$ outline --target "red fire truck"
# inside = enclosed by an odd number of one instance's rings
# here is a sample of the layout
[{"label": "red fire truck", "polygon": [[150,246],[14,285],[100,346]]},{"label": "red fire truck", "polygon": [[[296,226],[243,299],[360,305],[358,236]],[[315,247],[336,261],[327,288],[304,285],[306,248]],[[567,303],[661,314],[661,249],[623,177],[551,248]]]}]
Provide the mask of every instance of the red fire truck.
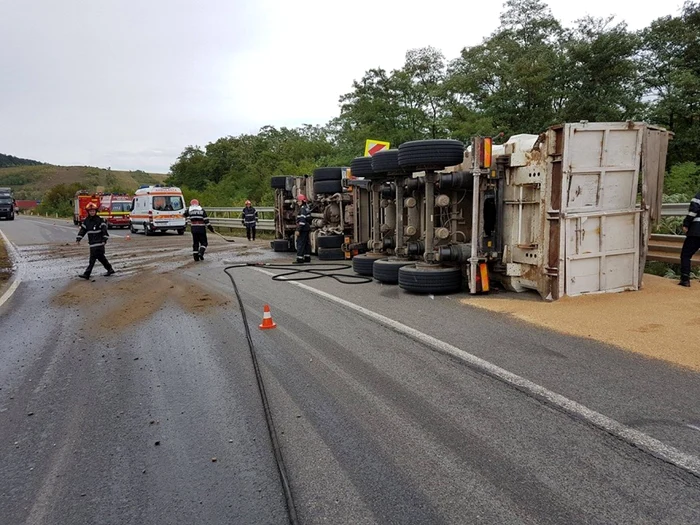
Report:
[{"label": "red fire truck", "polygon": [[98,215],[103,217],[106,221],[109,229],[116,227],[125,228],[129,226],[130,216],[131,197],[127,194],[105,193],[92,193],[85,190],[79,190],[76,194],[73,202],[74,210],[74,224],[78,225],[87,217],[86,206],[89,202],[95,203],[98,207]]}]

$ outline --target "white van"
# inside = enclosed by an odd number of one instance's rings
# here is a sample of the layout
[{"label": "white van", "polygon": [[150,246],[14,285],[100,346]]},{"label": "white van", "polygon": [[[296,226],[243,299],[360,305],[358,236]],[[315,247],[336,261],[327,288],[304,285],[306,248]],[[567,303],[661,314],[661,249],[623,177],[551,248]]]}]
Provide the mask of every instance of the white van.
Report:
[{"label": "white van", "polygon": [[158,231],[176,230],[179,235],[185,234],[186,220],[183,214],[186,208],[181,188],[173,187],[149,186],[138,189],[135,193],[131,204],[130,223],[130,229],[132,233],[142,231],[147,235],[151,235]]}]

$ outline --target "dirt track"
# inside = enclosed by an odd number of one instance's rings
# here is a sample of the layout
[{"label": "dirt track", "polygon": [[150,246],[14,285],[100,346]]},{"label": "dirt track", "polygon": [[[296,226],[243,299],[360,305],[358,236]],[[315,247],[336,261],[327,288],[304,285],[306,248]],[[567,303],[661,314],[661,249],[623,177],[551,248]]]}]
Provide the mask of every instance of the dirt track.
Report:
[{"label": "dirt track", "polygon": [[492,311],[506,313],[518,319],[563,333],[593,339],[650,357],[660,359],[695,370],[700,370],[700,349],[696,343],[700,338],[700,286],[696,283],[690,289],[677,286],[676,281],[645,274],[643,290],[636,292],[590,295],[572,298],[568,297],[552,303],[545,302],[531,294],[475,297],[464,299],[463,303]]}]

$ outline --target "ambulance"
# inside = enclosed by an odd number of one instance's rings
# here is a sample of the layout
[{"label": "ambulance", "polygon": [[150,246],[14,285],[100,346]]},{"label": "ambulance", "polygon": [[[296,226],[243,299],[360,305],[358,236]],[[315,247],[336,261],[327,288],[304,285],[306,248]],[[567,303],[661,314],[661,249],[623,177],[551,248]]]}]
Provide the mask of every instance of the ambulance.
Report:
[{"label": "ambulance", "polygon": [[157,185],[155,186],[145,186],[138,189],[135,193],[131,204],[130,223],[130,229],[132,233],[141,232],[148,236],[160,232],[164,232],[168,230],[175,230],[180,235],[185,234],[186,220],[183,214],[186,208],[183,194],[179,187],[164,187]]}]

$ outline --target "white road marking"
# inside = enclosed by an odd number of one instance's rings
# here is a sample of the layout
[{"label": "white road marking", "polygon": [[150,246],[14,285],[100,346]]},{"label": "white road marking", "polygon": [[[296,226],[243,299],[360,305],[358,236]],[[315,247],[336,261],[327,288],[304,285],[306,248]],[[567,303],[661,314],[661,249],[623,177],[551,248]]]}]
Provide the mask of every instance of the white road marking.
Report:
[{"label": "white road marking", "polygon": [[[584,420],[590,424],[645,451],[655,457],[700,477],[700,458],[686,453],[644,433],[632,428],[548,389],[463,350],[408,326],[353,303],[299,282],[287,281],[293,285],[350,309],[397,332],[401,333],[434,349],[460,359],[476,369],[551,405],[555,406],[569,414]],[[277,274],[255,267],[250,267],[269,276],[274,276]]]},{"label": "white road marking", "polygon": [[0,230],[0,235],[4,242],[8,252],[14,264],[17,269],[14,278],[14,280],[6,292],[0,298],[0,308],[10,299],[17,289],[22,281],[21,278],[21,267],[19,263],[20,259],[20,255],[14,246],[9,240],[2,230]]}]

